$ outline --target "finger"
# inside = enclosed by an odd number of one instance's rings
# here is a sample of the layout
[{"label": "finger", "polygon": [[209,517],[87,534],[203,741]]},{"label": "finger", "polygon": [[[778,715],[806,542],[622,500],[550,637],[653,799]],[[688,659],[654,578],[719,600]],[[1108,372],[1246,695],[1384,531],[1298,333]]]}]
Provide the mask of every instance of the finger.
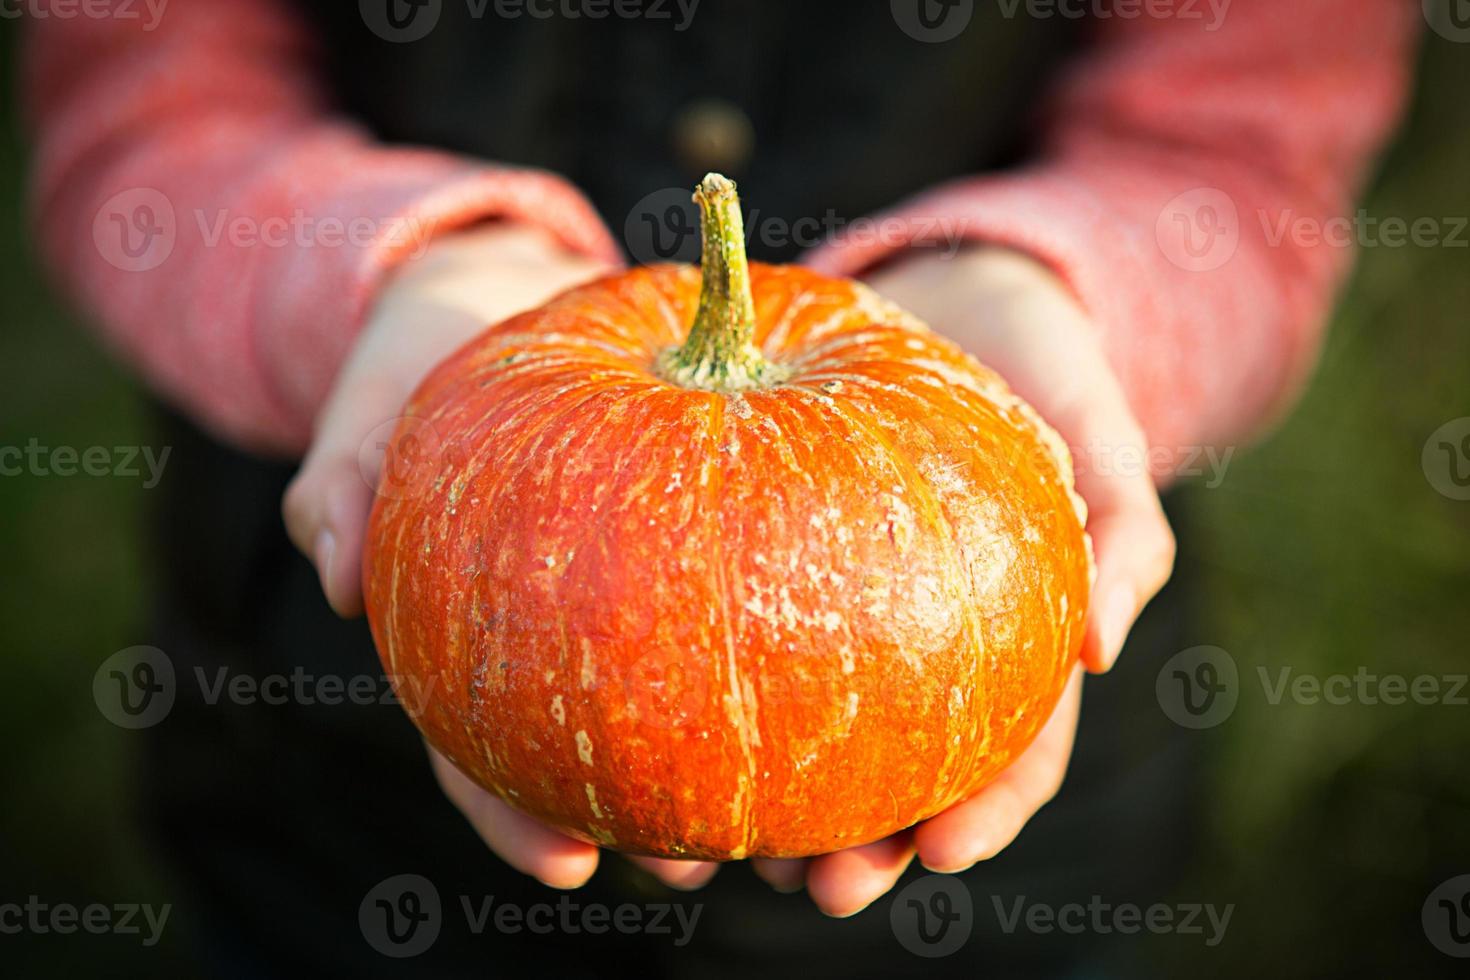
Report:
[{"label": "finger", "polygon": [[801,890],[805,882],[810,862],[806,859],[785,859],[757,858],[752,860],[752,866],[755,873],[777,891],[784,893],[793,893]]},{"label": "finger", "polygon": [[291,542],[316,565],[326,599],[335,611],[346,618],[362,612],[361,573],[362,547],[374,497],[374,486],[382,448],[367,443],[374,432],[386,433],[408,393],[404,386],[358,379],[348,366],[318,420],[312,447],[283,498],[283,515]]},{"label": "finger", "polygon": [[952,874],[993,856],[1010,844],[1033,815],[1056,794],[1062,783],[1071,751],[1081,699],[1082,670],[1076,668],[1054,712],[1033,744],[993,782],[969,799],[922,823],[914,833],[919,858],[927,869]]},{"label": "finger", "polygon": [[598,864],[599,850],[593,845],[574,840],[513,809],[498,798],[475,784],[437,751],[430,750],[431,765],[445,793],[471,824],[490,849],[514,868],[554,888],[571,889],[580,887],[590,879]]},{"label": "finger", "polygon": [[1170,577],[1174,558],[1174,538],[1163,511],[1150,467],[1146,438],[1134,420],[1117,382],[1099,372],[1089,385],[1085,397],[1069,397],[1049,406],[1049,417],[1071,445],[1077,491],[1088,504],[1087,530],[1092,542],[1096,568],[1081,656],[1084,666],[1092,672],[1107,672],[1117,660],[1127,635],[1145,605]]},{"label": "finger", "polygon": [[719,863],[712,862],[665,859],[639,856],[629,856],[630,861],[651,874],[669,887],[685,891],[697,890],[709,882],[719,870]]},{"label": "finger", "polygon": [[283,513],[289,536],[296,546],[316,567],[324,593],[334,611],[345,618],[362,612],[360,573],[364,532],[372,504],[372,492],[358,470],[356,460],[318,456],[291,482],[283,502]]},{"label": "finger", "polygon": [[812,859],[807,876],[807,889],[813,900],[826,915],[845,919],[861,911],[892,888],[909,864],[915,853],[912,831],[903,832],[873,843],[828,854]]},{"label": "finger", "polygon": [[1156,498],[1127,504],[1121,508],[1092,515],[1087,523],[1097,561],[1097,573],[1081,657],[1085,667],[1096,674],[1108,671],[1116,663],[1129,631],[1144,607],[1171,576],[1175,554],[1175,539]]}]

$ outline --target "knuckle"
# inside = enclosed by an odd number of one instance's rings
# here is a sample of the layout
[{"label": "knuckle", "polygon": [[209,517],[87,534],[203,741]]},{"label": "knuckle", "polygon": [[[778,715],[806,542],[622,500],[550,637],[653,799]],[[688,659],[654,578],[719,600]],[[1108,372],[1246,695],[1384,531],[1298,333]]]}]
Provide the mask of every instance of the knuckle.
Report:
[{"label": "knuckle", "polygon": [[298,546],[303,546],[303,542],[310,536],[314,520],[316,492],[314,488],[315,482],[307,471],[303,470],[288,485],[282,497],[282,515],[288,534]]},{"label": "knuckle", "polygon": [[287,487],[282,499],[282,515],[288,530],[294,530],[303,522],[305,507],[305,494],[303,480],[298,476]]},{"label": "knuckle", "polygon": [[1157,539],[1155,559],[1161,574],[1165,579],[1170,574],[1177,558],[1177,539],[1166,521],[1161,517]]},{"label": "knuckle", "polygon": [[1150,537],[1149,545],[1145,551],[1145,573],[1149,597],[1160,590],[1172,575],[1177,556],[1177,539],[1161,514],[1155,525],[1155,532]]}]

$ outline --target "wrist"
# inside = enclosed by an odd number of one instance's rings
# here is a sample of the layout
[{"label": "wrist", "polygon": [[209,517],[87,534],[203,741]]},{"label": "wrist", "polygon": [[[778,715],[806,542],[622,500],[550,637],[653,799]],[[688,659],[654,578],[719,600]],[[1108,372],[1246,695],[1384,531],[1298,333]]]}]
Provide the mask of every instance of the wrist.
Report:
[{"label": "wrist", "polygon": [[611,270],[608,264],[567,249],[556,236],[537,225],[501,219],[438,235],[419,257],[402,264],[385,279],[378,294],[374,319],[398,318],[407,313],[458,320],[467,318],[481,328],[543,303],[556,294]]},{"label": "wrist", "polygon": [[436,235],[424,248],[422,253],[400,264],[385,283],[385,288],[403,288],[458,276],[475,269],[483,270],[487,264],[496,265],[511,263],[521,265],[589,262],[585,258],[563,246],[552,233],[535,225],[508,219],[495,219]]},{"label": "wrist", "polygon": [[[1048,341],[1100,351],[1100,337],[1097,327],[1058,274],[1045,264],[1023,252],[988,244],[975,244],[950,255],[918,250],[880,269],[868,280],[876,290],[973,352],[977,346],[993,347],[997,334],[1024,333],[1028,347]],[[979,344],[981,334],[987,342]]]}]

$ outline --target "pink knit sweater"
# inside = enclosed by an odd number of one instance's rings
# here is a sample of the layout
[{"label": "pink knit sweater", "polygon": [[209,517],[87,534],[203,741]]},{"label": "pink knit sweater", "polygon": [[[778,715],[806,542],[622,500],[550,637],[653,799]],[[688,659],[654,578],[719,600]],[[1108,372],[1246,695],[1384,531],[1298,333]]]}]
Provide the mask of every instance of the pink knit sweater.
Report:
[{"label": "pink knit sweater", "polygon": [[[615,260],[619,249],[579,191],[556,176],[422,149],[380,145],[331,108],[313,71],[311,37],[278,0],[180,0],[154,22],[145,3],[128,4],[133,17],[37,16],[31,26],[25,75],[36,144],[34,204],[46,259],[119,349],[161,393],[227,440],[263,452],[298,452],[385,273],[435,234],[494,216],[536,222],[579,251]],[[1045,101],[1047,139],[1041,156],[1021,171],[966,179],[926,192],[894,210],[916,240],[941,230],[1030,252],[1056,268],[1088,308],[1153,444],[1173,448],[1237,438],[1280,406],[1309,368],[1337,285],[1351,262],[1348,248],[1309,232],[1349,211],[1354,193],[1400,110],[1408,84],[1421,7],[1410,0],[1232,0],[1221,17],[1099,17],[1091,50],[1075,62]],[[832,245],[809,259],[822,270],[855,275],[901,245],[885,240]],[[1137,0],[1117,0],[1118,14],[1151,8]],[[1208,4],[1159,4],[1209,13]]]}]

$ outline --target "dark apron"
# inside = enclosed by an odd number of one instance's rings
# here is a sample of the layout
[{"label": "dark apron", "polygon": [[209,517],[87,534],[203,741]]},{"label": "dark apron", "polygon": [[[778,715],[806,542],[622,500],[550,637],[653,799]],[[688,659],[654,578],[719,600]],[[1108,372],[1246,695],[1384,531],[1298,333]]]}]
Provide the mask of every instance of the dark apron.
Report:
[{"label": "dark apron", "polygon": [[[957,953],[923,960],[902,945],[890,920],[891,895],[849,921],[826,920],[804,896],[778,896],[740,865],[723,868],[710,887],[688,896],[669,891],[610,854],[592,884],[571,897],[582,906],[703,904],[691,942],[660,933],[471,930],[462,902],[554,906],[559,896],[495,859],[436,788],[416,733],[397,704],[207,702],[220,675],[368,678],[386,690],[365,623],[338,621],[322,601],[314,572],[284,538],[278,504],[293,467],[252,460],[214,442],[166,411],[160,421],[174,454],[156,499],[161,589],[160,641],[181,680],[173,712],[149,733],[147,800],[156,843],[185,888],[171,921],[194,936],[213,975],[442,976],[800,976],[813,979],[918,972],[933,976],[1098,975],[1100,937],[999,932],[990,896],[1063,904],[1099,894],[1114,902],[1165,900],[1193,840],[1196,742],[1166,720],[1152,699],[1158,663],[1183,646],[1184,585],[1177,581],[1145,618],[1117,672],[1088,686],[1078,748],[1065,790],[1001,857],[961,876],[976,906],[973,933]],[[1072,21],[1000,16],[999,5],[976,4],[969,28],[949,43],[924,43],[905,33],[887,2],[703,2],[685,31],[670,1],[671,19],[507,19],[462,0],[429,3],[418,12],[440,18],[423,40],[395,44],[372,33],[355,3],[323,0],[309,6],[333,83],[346,107],[388,141],[420,143],[561,172],[586,191],[634,257],[695,257],[661,234],[678,224],[661,212],[639,220],[650,191],[691,187],[712,157],[736,178],[767,229],[815,215],[861,216],[946,178],[1003,167],[1021,156],[1039,93],[1074,44]],[[402,873],[430,880],[442,903],[440,934],[422,954],[400,962],[373,949],[371,889]],[[753,257],[789,261],[805,241],[756,230]],[[717,147],[705,156],[689,151],[691,135]],[[728,150],[747,121],[755,139]],[[397,0],[398,25],[415,9]],[[930,27],[946,8],[929,3]]]}]

